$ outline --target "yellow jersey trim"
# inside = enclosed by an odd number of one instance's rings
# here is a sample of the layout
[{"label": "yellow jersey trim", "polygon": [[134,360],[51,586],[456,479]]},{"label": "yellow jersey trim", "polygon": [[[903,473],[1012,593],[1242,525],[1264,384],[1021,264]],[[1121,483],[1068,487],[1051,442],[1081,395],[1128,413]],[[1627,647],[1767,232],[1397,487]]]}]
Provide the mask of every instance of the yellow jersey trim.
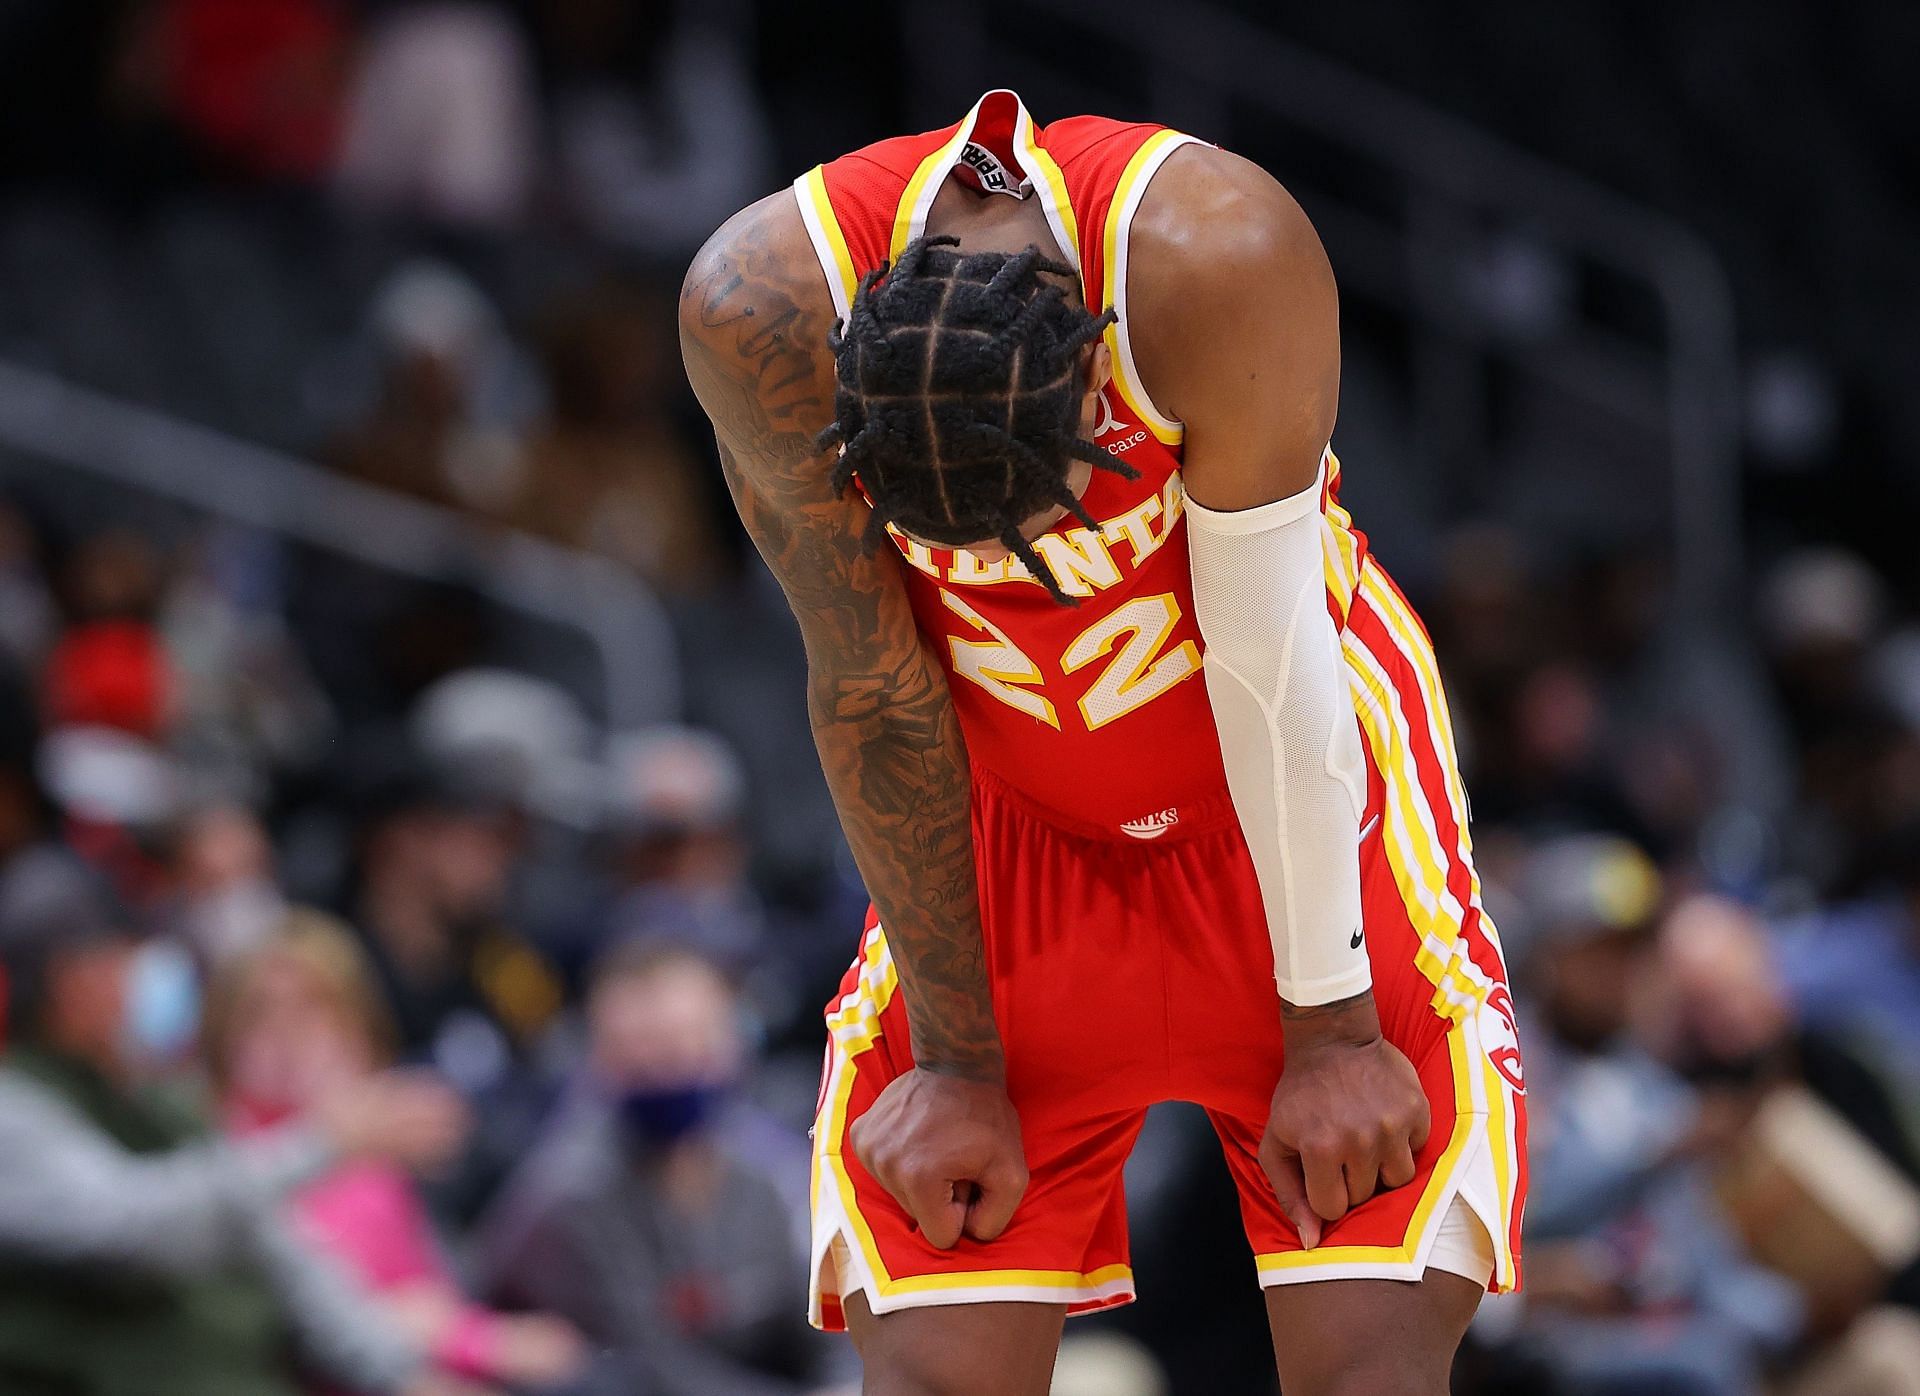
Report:
[{"label": "yellow jersey trim", "polygon": [[930,207],[942,181],[958,159],[972,135],[981,107],[992,93],[987,93],[975,104],[948,141],[921,161],[910,178],[895,213],[889,260],[897,260],[906,246],[923,233]]},{"label": "yellow jersey trim", "polygon": [[[1068,261],[1078,272],[1083,266],[1077,217],[1073,209],[1063,173],[1051,155],[1035,141],[1030,117],[1023,104],[1019,108],[1014,131],[1014,146],[1041,202],[1041,207]],[[1105,307],[1089,307],[1097,310]]]},{"label": "yellow jersey trim", "polygon": [[859,277],[829,196],[822,166],[816,166],[797,179],[793,186],[799,208],[817,257],[826,275],[837,315],[845,320],[858,285]]},{"label": "yellow jersey trim", "polygon": [[1177,446],[1184,436],[1184,425],[1157,409],[1141,382],[1132,356],[1126,305],[1129,228],[1153,176],[1174,150],[1185,144],[1197,143],[1196,138],[1164,128],[1146,139],[1124,167],[1110,205],[1103,236],[1103,306],[1115,309],[1119,320],[1104,333],[1112,356],[1115,386],[1132,411],[1164,445]]},{"label": "yellow jersey trim", "polygon": [[1453,1194],[1453,1178],[1483,1116],[1475,1110],[1472,1095],[1472,1065],[1469,1061],[1464,1030],[1458,1023],[1449,1029],[1448,1038],[1456,1097],[1456,1117],[1448,1145],[1438,1161],[1413,1212],[1403,1242],[1397,1246],[1322,1246],[1309,1250],[1261,1253],[1255,1257],[1259,1273],[1351,1264],[1411,1264],[1441,1202]]},{"label": "yellow jersey trim", "polygon": [[851,1178],[841,1158],[838,1144],[844,1136],[848,1103],[855,1078],[853,1059],[870,1049],[879,1032],[880,1017],[897,991],[898,981],[882,932],[877,926],[871,933],[863,956],[859,987],[846,996],[828,1021],[835,1050],[841,1054],[836,1084],[824,1101],[816,1126],[815,1166],[827,1166],[844,1212],[854,1230],[853,1242],[858,1245],[882,1297],[945,1291],[1014,1287],[1058,1289],[1066,1299],[1133,1277],[1132,1268],[1122,1262],[1087,1272],[1010,1269],[972,1271],[894,1278],[887,1271],[869,1227],[860,1210]]}]

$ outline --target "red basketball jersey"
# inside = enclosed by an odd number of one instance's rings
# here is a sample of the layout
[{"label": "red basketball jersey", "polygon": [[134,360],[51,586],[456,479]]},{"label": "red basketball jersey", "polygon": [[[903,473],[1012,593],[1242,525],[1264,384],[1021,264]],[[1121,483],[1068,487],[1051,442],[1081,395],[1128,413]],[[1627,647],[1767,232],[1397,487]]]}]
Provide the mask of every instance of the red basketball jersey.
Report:
[{"label": "red basketball jersey", "polygon": [[[1131,357],[1127,300],[1128,229],[1156,172],[1190,137],[1159,127],[1082,116],[1036,128],[1013,93],[990,92],[953,128],[881,142],[806,173],[794,192],[841,315],[862,273],[894,260],[923,227],[942,182],[958,178],[987,195],[1036,199],[1093,308],[1114,307],[1119,322],[1107,331],[1115,379],[1102,393],[1094,442],[1140,472],[1135,481],[1095,470],[1083,501],[1098,528],[1067,517],[1034,545],[1079,606],[1060,607],[1016,560],[992,563],[894,536],[919,626],[944,664],[974,763],[972,827],[980,867],[982,944],[1034,1179],[1009,1230],[994,1242],[934,1249],[848,1146],[855,1121],[913,1061],[899,974],[877,912],[826,1019],[832,1035],[814,1135],[814,1321],[839,1327],[843,1294],[857,1288],[874,1313],[957,1302],[1052,1302],[1085,1312],[1132,1296],[1121,1171],[1141,1111],[1160,1098],[1202,1102],[1223,1136],[1263,1283],[1423,1276],[1457,1197],[1493,1239],[1492,1289],[1516,1286],[1526,1174],[1524,1085],[1499,942],[1482,909],[1444,694],[1426,633],[1337,501],[1338,460],[1325,454],[1322,535],[1328,608],[1337,623],[1369,770],[1358,842],[1366,936],[1385,1033],[1421,1070],[1435,1120],[1414,1184],[1378,1193],[1307,1252],[1275,1203],[1257,1152],[1284,1050],[1258,882],[1235,821],[1199,659],[1180,471],[1182,426],[1151,403]],[[1151,851],[1089,845],[1074,834],[1163,841]]]},{"label": "red basketball jersey", "polygon": [[[994,90],[954,127],[879,142],[809,171],[793,184],[802,214],[842,317],[862,274],[893,259],[922,232],[933,200],[946,178],[959,179],[989,195],[1037,199],[1067,260],[1077,268],[1088,307],[1114,307],[1119,321],[1105,332],[1115,376],[1102,395],[1094,442],[1139,473],[1134,481],[1097,469],[1082,500],[1097,530],[1068,515],[1034,544],[1078,606],[1057,604],[1017,558],[988,564],[963,551],[931,548],[894,533],[918,623],[945,665],[971,757],[1067,825],[1146,839],[1161,837],[1189,811],[1223,800],[1226,778],[1201,671],[1201,638],[1194,619],[1180,470],[1182,426],[1153,406],[1131,356],[1126,292],[1129,226],[1155,174],[1172,153],[1195,138],[1159,126],[1083,116],[1036,127],[1015,93]],[[1328,452],[1324,506],[1330,611],[1343,623],[1367,545],[1336,502],[1338,463]]]}]

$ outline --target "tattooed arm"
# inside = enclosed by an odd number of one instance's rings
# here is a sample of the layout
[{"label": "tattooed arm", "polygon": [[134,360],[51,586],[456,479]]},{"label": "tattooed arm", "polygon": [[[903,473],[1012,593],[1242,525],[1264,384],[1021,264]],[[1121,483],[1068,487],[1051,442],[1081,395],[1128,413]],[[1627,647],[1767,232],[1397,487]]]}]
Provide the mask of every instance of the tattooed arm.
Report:
[{"label": "tattooed arm", "polygon": [[754,543],[783,587],[802,630],[808,659],[810,716],[816,744],[844,830],[898,964],[917,1064],[926,1069],[988,1081],[1000,1080],[1004,1067],[984,969],[970,829],[968,764],[943,671],[921,642],[892,548],[867,550],[860,541],[869,510],[857,495],[836,496],[828,483],[833,460],[812,444],[831,417],[835,376],[826,338],[835,314],[792,194],[782,191],[735,215],[702,249],[687,275],[680,302],[680,338],[689,378],[714,425],[729,488]]},{"label": "tattooed arm", "polygon": [[867,550],[861,541],[869,510],[856,496],[837,497],[830,486],[831,461],[812,444],[830,418],[835,376],[825,337],[833,317],[828,292],[791,193],[782,192],[744,210],[713,236],[689,270],[680,301],[681,345],[690,380],[714,424],[728,484],[746,527],[784,589],[801,627],[808,657],[810,713],[816,744],[849,844],[885,928],[907,1010],[915,1068],[897,1076],[852,1127],[848,1143],[864,1166],[910,1213],[931,1245],[951,1248],[963,1234],[985,1242],[1004,1230],[1028,1182],[1017,1116],[1006,1093],[1004,1060],[985,972],[970,828],[970,783],[966,753],[942,670],[921,641],[892,548]]}]

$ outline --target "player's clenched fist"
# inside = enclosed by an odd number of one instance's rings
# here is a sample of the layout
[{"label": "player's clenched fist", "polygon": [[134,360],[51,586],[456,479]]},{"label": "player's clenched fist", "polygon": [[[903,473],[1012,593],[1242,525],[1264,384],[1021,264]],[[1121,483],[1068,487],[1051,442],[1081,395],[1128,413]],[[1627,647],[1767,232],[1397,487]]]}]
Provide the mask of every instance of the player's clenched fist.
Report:
[{"label": "player's clenched fist", "polygon": [[1282,1077],[1275,1091],[1259,1158],[1281,1206],[1300,1234],[1304,1248],[1319,1244],[1323,1222],[1333,1222],[1380,1190],[1405,1184],[1416,1175],[1415,1155],[1426,1142],[1430,1131],[1430,1107],[1417,1072],[1404,1054],[1376,1034],[1369,1040],[1336,1039],[1318,1042],[1288,1040]]},{"label": "player's clenched fist", "polygon": [[990,1242],[1004,1231],[1029,1181],[1017,1114],[1003,1086],[915,1068],[898,1077],[883,1090],[871,1108],[851,1126],[850,1141],[856,1158],[909,1214],[929,1242],[940,1249],[951,1249],[964,1236]]}]

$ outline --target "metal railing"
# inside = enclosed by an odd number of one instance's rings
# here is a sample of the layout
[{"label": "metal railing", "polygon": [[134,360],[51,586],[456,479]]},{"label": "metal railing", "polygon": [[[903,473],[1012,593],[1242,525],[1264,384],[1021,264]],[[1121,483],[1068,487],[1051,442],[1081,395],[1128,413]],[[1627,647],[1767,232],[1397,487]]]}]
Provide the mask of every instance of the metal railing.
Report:
[{"label": "metal railing", "polygon": [[[1617,339],[1596,331],[1575,347],[1553,381],[1611,411],[1650,416],[1669,448],[1675,604],[1684,620],[1710,628],[1739,587],[1738,365],[1731,291],[1725,271],[1708,245],[1678,221],[1519,149],[1466,122],[1277,36],[1259,25],[1204,3],[1156,4],[1146,0],[1108,0],[1096,9],[1068,0],[915,0],[906,11],[910,85],[930,127],[947,123],[979,93],[964,86],[987,73],[1022,81],[1043,76],[1057,89],[1147,110],[1156,118],[1232,146],[1242,111],[1278,119],[1399,182],[1397,219],[1350,212],[1351,240],[1330,231],[1337,258],[1351,244],[1396,267],[1370,281],[1368,293],[1396,299],[1418,324],[1464,339],[1477,333],[1460,315],[1444,255],[1477,217],[1507,220],[1569,255],[1647,288],[1659,308],[1663,342],[1650,354],[1622,355]],[[1045,42],[1023,41],[1037,16],[1055,29]],[[1488,336],[1477,347],[1506,353]]]},{"label": "metal railing", "polygon": [[608,560],[564,548],[514,531],[484,526],[453,511],[336,475],[316,465],[95,391],[27,366],[0,361],[0,446],[188,506],[211,515],[289,537],[405,576],[460,582],[507,608],[581,636],[599,661],[605,718],[614,729],[678,718],[682,699],[676,647],[664,607],[636,576]]}]

